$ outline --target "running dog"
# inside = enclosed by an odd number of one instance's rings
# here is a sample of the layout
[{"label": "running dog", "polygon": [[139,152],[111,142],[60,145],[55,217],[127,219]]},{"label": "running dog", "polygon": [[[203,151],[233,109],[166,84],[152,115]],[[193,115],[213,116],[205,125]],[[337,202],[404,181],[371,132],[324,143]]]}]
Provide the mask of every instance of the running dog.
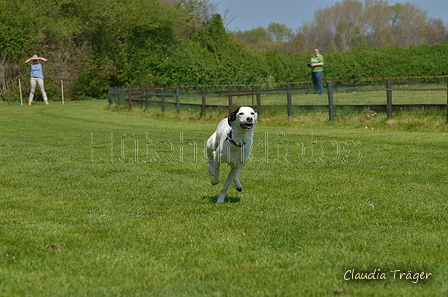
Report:
[{"label": "running dog", "polygon": [[231,168],[224,185],[218,197],[217,203],[224,203],[229,186],[234,182],[237,190],[242,192],[242,186],[239,180],[239,176],[242,169],[248,160],[252,149],[254,131],[257,123],[257,115],[251,107],[240,107],[229,115],[227,119],[223,119],[218,125],[216,130],[207,141],[207,154],[209,165],[209,173],[214,177],[210,180],[213,186],[220,182],[219,173],[221,163],[228,163]]}]

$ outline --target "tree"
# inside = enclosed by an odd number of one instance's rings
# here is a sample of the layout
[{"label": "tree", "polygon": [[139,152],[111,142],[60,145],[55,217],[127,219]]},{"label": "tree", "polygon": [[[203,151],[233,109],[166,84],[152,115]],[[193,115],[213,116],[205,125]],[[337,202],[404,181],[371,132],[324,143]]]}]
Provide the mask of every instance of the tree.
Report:
[{"label": "tree", "polygon": [[244,45],[246,49],[255,54],[263,54],[272,49],[272,42],[268,38],[268,33],[266,29],[262,27],[258,27],[248,31],[238,31],[233,33],[236,40]]},{"label": "tree", "polygon": [[309,22],[305,22],[299,29],[297,35],[293,39],[292,44],[296,47],[298,52],[305,53],[310,53],[318,45],[319,41],[319,31],[317,27],[313,23]]},{"label": "tree", "polygon": [[422,35],[423,31],[421,30],[425,24],[425,20],[427,19],[426,12],[417,7],[416,5],[408,3],[402,4],[397,3],[397,4],[391,7],[392,13],[392,21],[393,32],[395,36],[398,46],[403,47],[408,47],[411,45],[419,45],[425,42],[424,37]]},{"label": "tree", "polygon": [[356,28],[352,22],[347,22],[343,20],[338,23],[336,30],[336,34],[335,39],[337,47],[345,51],[349,51],[356,33]]},{"label": "tree", "polygon": [[307,44],[313,44],[322,48],[337,50],[340,49],[347,51],[351,48],[353,40],[356,36],[356,34],[360,34],[362,26],[359,15],[362,15],[363,9],[362,3],[356,0],[345,0],[341,3],[336,3],[333,7],[317,10],[315,13],[313,22],[304,23],[303,27],[299,30],[299,34],[302,34],[308,40]]},{"label": "tree", "polygon": [[390,23],[392,16],[392,11],[390,7],[386,1],[380,0],[365,0],[365,5],[364,12],[362,15],[362,21],[364,25],[364,33],[366,36],[367,42],[370,47],[384,47],[389,46],[394,44],[394,40],[393,31]]},{"label": "tree", "polygon": [[267,29],[268,36],[268,40],[276,42],[285,42],[290,40],[291,38],[292,33],[292,29],[288,28],[285,24],[274,23],[270,23]]},{"label": "tree", "polygon": [[446,28],[444,25],[443,21],[441,19],[429,18],[424,26],[424,32],[422,33],[426,40],[425,43],[432,45],[436,44],[447,43],[448,41],[448,33]]},{"label": "tree", "polygon": [[345,0],[341,3],[336,3],[333,9],[335,17],[336,26],[335,41],[338,49],[342,50],[347,51],[351,49],[353,45],[353,41],[356,36],[360,34],[362,26],[360,19],[360,15],[362,15],[363,9],[363,4],[356,0]]}]

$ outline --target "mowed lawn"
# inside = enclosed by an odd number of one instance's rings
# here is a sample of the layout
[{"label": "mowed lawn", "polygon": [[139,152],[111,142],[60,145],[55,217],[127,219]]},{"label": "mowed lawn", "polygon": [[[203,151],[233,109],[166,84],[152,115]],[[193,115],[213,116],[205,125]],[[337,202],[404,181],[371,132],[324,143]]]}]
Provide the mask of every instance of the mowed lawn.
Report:
[{"label": "mowed lawn", "polygon": [[[107,101],[96,101],[41,104],[27,106],[0,104],[0,296],[332,296],[339,293],[346,296],[448,296],[448,185],[447,171],[448,165],[447,134],[439,132],[410,132],[341,126],[334,123],[324,122],[304,128],[285,118],[284,123],[259,121],[252,158],[241,174],[243,193],[231,187],[225,204],[214,204],[222,184],[211,186],[204,154],[204,143],[216,127],[218,120],[193,120],[106,111]],[[222,180],[227,172],[227,166],[223,166]]]}]

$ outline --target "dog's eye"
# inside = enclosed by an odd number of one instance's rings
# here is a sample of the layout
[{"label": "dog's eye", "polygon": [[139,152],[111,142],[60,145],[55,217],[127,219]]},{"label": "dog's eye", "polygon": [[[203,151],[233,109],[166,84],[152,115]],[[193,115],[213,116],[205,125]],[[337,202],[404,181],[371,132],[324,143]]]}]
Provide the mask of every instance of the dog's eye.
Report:
[{"label": "dog's eye", "polygon": [[245,113],[241,112],[237,115],[243,115]]},{"label": "dog's eye", "polygon": [[251,115],[255,115],[254,111],[253,113],[252,111]]}]

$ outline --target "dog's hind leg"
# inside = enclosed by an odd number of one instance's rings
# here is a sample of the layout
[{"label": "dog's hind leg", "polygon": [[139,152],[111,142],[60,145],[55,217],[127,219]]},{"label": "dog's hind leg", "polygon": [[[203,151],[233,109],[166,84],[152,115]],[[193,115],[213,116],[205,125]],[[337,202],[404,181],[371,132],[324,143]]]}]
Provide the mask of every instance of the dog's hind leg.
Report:
[{"label": "dog's hind leg", "polygon": [[206,147],[207,155],[209,166],[209,174],[213,176],[215,175],[215,159],[217,146],[216,139],[216,132],[207,140]]},{"label": "dog's hind leg", "polygon": [[210,163],[210,173],[213,177],[211,180],[212,185],[215,185],[219,183],[220,181],[219,177],[220,163],[216,162],[217,161],[212,161],[212,163]]},{"label": "dog's hind leg", "polygon": [[209,174],[213,176],[215,175],[215,167],[214,152],[209,152],[207,153],[208,155],[209,170]]},{"label": "dog's hind leg", "polygon": [[217,203],[223,203],[227,194],[228,189],[231,184],[234,180],[238,172],[238,169],[236,168],[232,168],[229,173],[227,177],[226,181],[218,197]]}]

